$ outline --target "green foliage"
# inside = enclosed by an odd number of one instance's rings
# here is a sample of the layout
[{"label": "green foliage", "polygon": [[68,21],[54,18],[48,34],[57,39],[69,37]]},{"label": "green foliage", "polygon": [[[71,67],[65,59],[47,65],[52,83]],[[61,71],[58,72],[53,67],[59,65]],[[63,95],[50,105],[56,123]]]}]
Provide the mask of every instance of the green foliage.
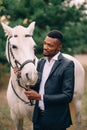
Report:
[{"label": "green foliage", "polygon": [[1,63],[5,63],[6,62],[5,51],[5,42],[6,38],[4,37],[4,33],[2,27],[0,25],[0,61]]},{"label": "green foliage", "polygon": [[[64,39],[65,37],[64,41],[63,50],[68,53],[72,54],[87,53],[87,36],[86,38],[87,30],[87,26],[83,25],[85,24],[80,23],[79,24],[69,25],[69,27],[65,27],[64,30]],[[66,47],[67,45],[67,49]]]},{"label": "green foliage", "polygon": [[[38,55],[42,53],[43,42],[46,35],[49,31],[53,29],[57,29],[63,32],[64,36],[63,52],[71,54],[86,53],[87,53],[87,48],[86,50],[87,44],[86,45],[87,37],[86,38],[87,31],[87,15],[85,12],[87,6],[86,5],[85,7],[86,3],[84,3],[80,6],[76,7],[78,6],[72,5],[70,4],[71,0],[0,0],[0,17],[4,16],[6,17],[5,20],[9,21],[9,25],[13,27],[19,24],[20,24],[27,27],[32,21],[36,21],[36,25],[33,37],[37,45],[36,48],[36,54]],[[0,28],[0,62],[6,62],[5,53],[5,43],[6,39],[4,36],[4,35],[1,25]]]}]

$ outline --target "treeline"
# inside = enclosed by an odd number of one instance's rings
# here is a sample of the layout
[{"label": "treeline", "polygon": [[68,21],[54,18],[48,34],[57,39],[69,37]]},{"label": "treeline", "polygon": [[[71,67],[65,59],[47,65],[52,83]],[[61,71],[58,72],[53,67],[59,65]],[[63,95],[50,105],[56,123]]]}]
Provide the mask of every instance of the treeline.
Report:
[{"label": "treeline", "polygon": [[[73,0],[0,0],[0,21],[2,22],[9,23],[10,26],[13,27],[20,24],[26,27],[33,21],[37,22],[36,23],[36,25],[33,37],[37,45],[36,52],[36,54],[41,54],[42,52],[43,41],[46,35],[49,31],[53,29],[57,29],[63,32],[64,36],[63,52],[67,53],[72,55],[82,53],[87,53],[87,17],[86,10],[87,6],[85,1],[82,5],[75,6],[77,5],[72,5],[71,2]],[[6,62],[5,53],[5,48],[6,40],[3,30],[0,24],[0,62],[4,63]]]}]

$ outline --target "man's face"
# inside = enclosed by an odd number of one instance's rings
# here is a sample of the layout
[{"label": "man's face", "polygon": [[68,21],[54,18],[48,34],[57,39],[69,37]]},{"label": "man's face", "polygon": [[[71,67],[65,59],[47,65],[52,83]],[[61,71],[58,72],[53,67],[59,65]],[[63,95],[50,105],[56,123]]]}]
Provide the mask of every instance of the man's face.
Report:
[{"label": "man's face", "polygon": [[45,57],[46,56],[51,58],[59,52],[57,51],[60,51],[62,47],[62,45],[61,45],[59,40],[55,38],[52,38],[47,36],[44,41],[43,49],[43,53]]}]

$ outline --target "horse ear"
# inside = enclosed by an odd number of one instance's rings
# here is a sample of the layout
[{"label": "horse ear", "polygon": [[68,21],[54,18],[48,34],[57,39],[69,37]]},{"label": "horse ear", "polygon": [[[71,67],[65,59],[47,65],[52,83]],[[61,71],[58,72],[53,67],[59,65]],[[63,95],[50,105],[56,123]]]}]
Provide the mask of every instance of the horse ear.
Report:
[{"label": "horse ear", "polygon": [[1,23],[2,26],[6,35],[7,36],[11,36],[12,34],[12,28],[7,25],[3,23]]},{"label": "horse ear", "polygon": [[32,35],[33,35],[34,28],[35,26],[35,22],[33,22],[28,26],[29,34]]}]

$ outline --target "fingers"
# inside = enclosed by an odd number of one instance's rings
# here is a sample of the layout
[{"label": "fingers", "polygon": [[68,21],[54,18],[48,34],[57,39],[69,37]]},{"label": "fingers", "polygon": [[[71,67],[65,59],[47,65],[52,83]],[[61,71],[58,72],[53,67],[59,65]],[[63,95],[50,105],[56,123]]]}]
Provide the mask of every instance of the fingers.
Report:
[{"label": "fingers", "polygon": [[16,74],[18,78],[21,78],[21,73],[17,67],[13,67],[15,68],[13,69],[15,74]]},{"label": "fingers", "polygon": [[32,92],[33,91],[28,90],[30,91],[26,91],[24,92],[28,99],[33,100],[34,100],[34,96]]},{"label": "fingers", "polygon": [[39,95],[36,91],[32,90],[29,90],[31,91],[26,91],[24,92],[28,99],[35,100],[40,100],[41,98],[40,93]]},{"label": "fingers", "polygon": [[29,91],[24,91],[25,94],[28,98],[28,95],[30,95]]},{"label": "fingers", "polygon": [[31,90],[27,90],[29,91],[24,91],[25,95],[29,98],[29,97],[31,94]]},{"label": "fingers", "polygon": [[14,67],[14,73],[18,73],[18,71],[19,71],[17,67]]}]

